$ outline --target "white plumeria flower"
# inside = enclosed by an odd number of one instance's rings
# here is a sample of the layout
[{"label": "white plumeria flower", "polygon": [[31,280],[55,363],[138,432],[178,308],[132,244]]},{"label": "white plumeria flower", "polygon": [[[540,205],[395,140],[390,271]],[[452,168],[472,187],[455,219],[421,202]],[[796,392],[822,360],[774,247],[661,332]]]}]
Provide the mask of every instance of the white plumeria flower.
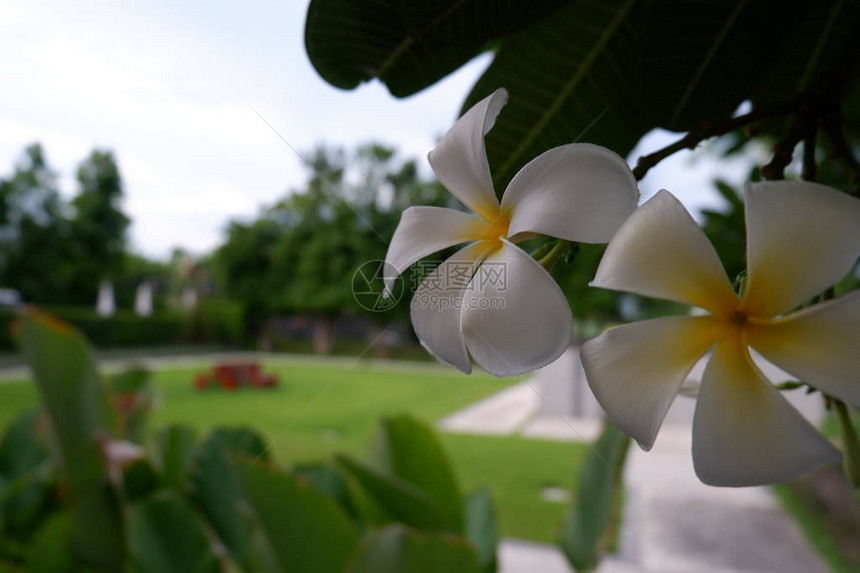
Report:
[{"label": "white plumeria flower", "polygon": [[[385,266],[398,274],[423,257],[457,244],[470,243],[438,267],[416,290],[411,310],[413,328],[424,346],[440,360],[468,374],[471,370],[470,357],[485,370],[497,376],[512,376],[533,370],[554,361],[570,343],[572,317],[565,297],[547,271],[527,253],[513,244],[536,233],[583,243],[606,243],[638,204],[638,190],[632,173],[623,159],[607,149],[587,144],[571,144],[549,150],[528,163],[511,181],[500,203],[494,191],[484,144],[484,135],[489,131],[508,96],[502,88],[475,105],[458,120],[429,155],[431,167],[448,190],[475,213],[469,214],[458,210],[426,206],[406,208],[388,250]],[[466,268],[466,281],[456,287],[446,283],[447,273]],[[497,269],[496,280],[489,280],[489,273],[481,273],[492,265]],[[397,275],[384,277],[390,290]]]},{"label": "white plumeria flower", "polygon": [[858,406],[860,398],[860,291],[801,310],[792,311],[848,274],[860,255],[860,201],[826,186],[805,182],[767,182],[748,185],[745,198],[748,278],[742,297],[736,295],[711,244],[678,200],[665,190],[658,193],[627,220],[610,243],[592,285],[690,304],[709,311],[700,316],[658,318],[610,329],[582,346],[582,359],[590,387],[609,417],[646,450],[650,449],[667,411],[691,368],[710,348],[714,348],[703,375],[694,417],[692,453],[697,476],[705,483],[724,486],[746,486],[790,480],[825,464],[838,462],[841,454],[822,436],[767,381],[751,360],[750,346],[777,366],[823,392]]}]

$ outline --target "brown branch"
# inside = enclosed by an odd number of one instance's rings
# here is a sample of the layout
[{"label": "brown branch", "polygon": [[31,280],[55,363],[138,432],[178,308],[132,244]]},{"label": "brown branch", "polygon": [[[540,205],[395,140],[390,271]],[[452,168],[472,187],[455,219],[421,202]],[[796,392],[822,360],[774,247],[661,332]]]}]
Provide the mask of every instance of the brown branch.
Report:
[{"label": "brown branch", "polygon": [[820,108],[820,102],[811,96],[807,96],[802,100],[797,114],[790,126],[788,134],[774,146],[774,156],[768,164],[762,167],[761,172],[763,177],[770,180],[783,180],[785,168],[792,162],[795,148],[802,140],[804,144],[804,150],[802,168],[802,178],[811,181],[816,180],[817,170],[815,155]]},{"label": "brown branch", "polygon": [[755,108],[750,113],[716,122],[702,124],[699,128],[691,130],[687,135],[675,142],[653,153],[640,157],[633,172],[637,181],[645,177],[649,170],[671,155],[684,149],[693,149],[700,143],[706,139],[722,135],[764,120],[794,113],[800,110],[800,103],[797,99],[789,101]]},{"label": "brown branch", "polygon": [[774,155],[771,161],[761,168],[761,173],[764,178],[770,180],[780,180],[784,179],[784,172],[787,166],[792,162],[794,150],[803,137],[806,130],[800,119],[797,119],[792,125],[788,134],[782,140],[778,141],[774,148]]}]

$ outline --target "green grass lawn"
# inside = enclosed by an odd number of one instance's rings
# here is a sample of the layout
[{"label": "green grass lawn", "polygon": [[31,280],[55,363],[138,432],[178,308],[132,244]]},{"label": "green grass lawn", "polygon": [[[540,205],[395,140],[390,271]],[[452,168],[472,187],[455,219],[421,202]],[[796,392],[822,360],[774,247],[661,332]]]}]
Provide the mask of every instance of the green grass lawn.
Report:
[{"label": "green grass lawn", "polygon": [[[192,388],[192,377],[203,367],[157,371],[153,379],[159,391],[159,402],[153,416],[154,428],[177,421],[194,427],[202,434],[215,425],[243,425],[255,427],[272,443],[271,449],[279,463],[325,459],[336,451],[365,456],[378,417],[407,412],[432,423],[452,412],[515,382],[478,374],[467,377],[455,371],[430,364],[400,365],[361,363],[352,360],[280,359],[267,362],[264,367],[280,374],[281,386],[273,390],[244,390],[232,393],[215,390],[200,393]],[[442,438],[465,491],[485,484],[493,491],[503,536],[552,542],[567,505],[544,501],[539,494],[547,486],[573,488],[579,462],[586,449],[585,445],[504,437],[469,436],[445,434]],[[33,385],[23,381],[0,383],[0,423],[6,423],[19,412],[34,405],[37,399]]]}]

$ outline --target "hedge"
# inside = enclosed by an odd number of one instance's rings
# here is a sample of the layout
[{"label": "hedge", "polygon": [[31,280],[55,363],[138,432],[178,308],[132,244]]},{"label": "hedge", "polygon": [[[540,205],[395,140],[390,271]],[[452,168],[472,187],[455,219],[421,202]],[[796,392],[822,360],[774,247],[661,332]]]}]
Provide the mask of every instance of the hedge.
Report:
[{"label": "hedge", "polygon": [[[96,348],[166,346],[181,342],[219,344],[238,346],[242,344],[244,336],[244,310],[241,304],[226,299],[213,298],[204,300],[192,312],[158,311],[151,317],[140,317],[130,310],[119,310],[111,317],[100,317],[91,307],[63,306],[51,306],[42,309],[61,320],[71,323],[83,332]],[[17,348],[10,332],[15,316],[14,310],[0,308],[0,351],[8,351]]]},{"label": "hedge", "polygon": [[141,317],[129,310],[118,310],[112,317],[101,317],[93,309],[86,307],[50,307],[43,309],[59,319],[73,324],[84,333],[94,346],[99,347],[157,346],[175,344],[183,339],[188,328],[188,319],[184,314],[173,312],[161,312],[149,317]]}]

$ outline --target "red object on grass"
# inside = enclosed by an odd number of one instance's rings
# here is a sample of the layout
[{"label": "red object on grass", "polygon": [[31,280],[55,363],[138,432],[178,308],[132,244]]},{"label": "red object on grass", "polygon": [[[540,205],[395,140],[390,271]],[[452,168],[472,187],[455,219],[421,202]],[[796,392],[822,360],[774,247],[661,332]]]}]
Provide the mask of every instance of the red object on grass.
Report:
[{"label": "red object on grass", "polygon": [[251,362],[238,363],[218,363],[210,371],[198,374],[194,381],[195,389],[204,390],[210,387],[220,387],[230,392],[244,386],[263,388],[272,388],[278,386],[278,377],[274,374],[263,373],[259,364]]}]

